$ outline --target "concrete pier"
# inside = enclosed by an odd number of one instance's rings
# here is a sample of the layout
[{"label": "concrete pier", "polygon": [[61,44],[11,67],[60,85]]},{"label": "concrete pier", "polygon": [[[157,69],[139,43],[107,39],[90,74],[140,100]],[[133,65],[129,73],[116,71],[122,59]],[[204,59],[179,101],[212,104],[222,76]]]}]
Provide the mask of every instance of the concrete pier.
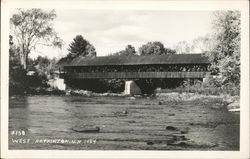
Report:
[{"label": "concrete pier", "polygon": [[132,95],[141,94],[141,91],[137,84],[132,80],[128,81],[126,81],[125,84],[125,92],[124,90],[125,95]]}]

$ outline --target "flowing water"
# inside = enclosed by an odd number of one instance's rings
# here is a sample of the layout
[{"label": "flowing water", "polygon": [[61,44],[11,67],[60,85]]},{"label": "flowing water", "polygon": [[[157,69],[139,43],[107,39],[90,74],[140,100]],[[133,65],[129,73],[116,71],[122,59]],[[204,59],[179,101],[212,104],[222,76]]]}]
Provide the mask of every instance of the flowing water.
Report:
[{"label": "flowing water", "polygon": [[[9,149],[35,149],[82,150],[239,150],[239,114],[229,112],[225,109],[213,109],[204,105],[199,104],[195,104],[189,101],[178,103],[180,104],[159,104],[159,100],[152,98],[140,98],[132,99],[128,97],[93,97],[71,96],[28,96],[24,97],[14,97],[10,99],[9,116]],[[88,129],[94,130],[91,132],[81,132]],[[99,131],[95,128],[99,126]]]}]

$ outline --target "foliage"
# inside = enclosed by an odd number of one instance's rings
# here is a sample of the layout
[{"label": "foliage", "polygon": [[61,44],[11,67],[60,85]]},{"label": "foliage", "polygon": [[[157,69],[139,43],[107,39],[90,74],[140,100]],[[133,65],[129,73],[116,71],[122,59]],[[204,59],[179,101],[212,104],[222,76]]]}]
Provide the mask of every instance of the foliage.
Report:
[{"label": "foliage", "polygon": [[[176,92],[181,93],[185,92],[185,93],[189,92],[190,93],[194,93],[206,95],[223,95],[227,94],[233,96],[239,96],[240,92],[240,89],[236,87],[232,84],[222,85],[220,81],[221,80],[219,80],[215,78],[210,80],[209,83],[204,83],[200,80],[192,79],[193,80],[189,79],[184,80],[180,86],[173,89],[166,89],[160,90],[161,93]],[[159,91],[158,92],[159,94]]]},{"label": "foliage", "polygon": [[19,48],[17,48],[14,44],[13,40],[13,36],[10,35],[9,38],[9,64],[10,68],[17,67],[21,67],[21,65],[19,57],[20,52]]},{"label": "foliage", "polygon": [[26,77],[26,70],[23,69],[20,62],[19,57],[19,49],[14,45],[13,40],[13,38],[10,34],[9,39],[9,76],[9,92],[10,94],[19,93],[23,93],[28,85]]},{"label": "foliage", "polygon": [[166,89],[166,88],[171,89],[175,88],[181,85],[181,84],[183,80],[184,79],[172,79],[168,78],[170,79],[141,79],[135,80],[136,83],[140,88],[143,94],[150,94],[154,93],[154,92],[157,88]]},{"label": "foliage", "polygon": [[62,41],[57,35],[52,26],[52,22],[56,17],[55,11],[54,10],[48,11],[44,11],[40,9],[19,9],[18,8],[17,13],[13,14],[11,18],[10,17],[11,34],[14,35],[14,39],[17,46],[19,47],[20,51],[20,60],[21,64],[24,68],[25,69],[27,68],[27,64],[28,56],[31,52],[31,51],[36,49],[37,45],[55,46],[61,48],[62,46]]},{"label": "foliage", "polygon": [[50,60],[46,57],[38,56],[34,61],[34,66],[35,66],[38,73],[38,74],[43,75],[48,74],[47,67],[49,66],[50,62]]},{"label": "foliage", "polygon": [[184,80],[181,86],[181,87],[186,88],[191,88],[192,87],[197,88],[201,88],[202,86],[202,81],[193,79],[188,79]]},{"label": "foliage", "polygon": [[88,41],[84,39],[82,35],[78,35],[72,40],[74,41],[70,43],[72,44],[70,44],[68,49],[69,53],[68,57],[73,59],[74,58],[82,56],[82,57],[89,56],[96,56],[96,52],[94,46],[88,42]]},{"label": "foliage", "polygon": [[211,52],[214,50],[215,44],[215,40],[213,35],[211,34],[206,34],[208,35],[198,37],[192,41],[192,44],[191,49],[193,52],[197,52],[197,51],[202,53]]},{"label": "foliage", "polygon": [[106,86],[107,90],[115,93],[120,93],[124,91],[125,85],[125,81],[120,79],[111,79],[109,80],[103,80],[103,84]]},{"label": "foliage", "polygon": [[136,55],[135,47],[134,47],[131,45],[127,45],[125,49],[126,50],[122,50],[113,54],[110,55],[112,56],[125,56]]},{"label": "foliage", "polygon": [[170,54],[174,54],[177,52],[174,50],[172,50],[168,48],[165,48],[163,44],[161,42],[157,42],[158,41],[154,42],[149,42],[146,44],[142,45],[139,49],[139,54],[142,55],[159,55]]},{"label": "foliage", "polygon": [[187,41],[180,41],[180,43],[179,41],[175,47],[176,53],[181,54],[190,53],[191,49],[190,44],[189,45]]},{"label": "foliage", "polygon": [[[27,65],[27,69],[24,69],[22,65],[21,64],[19,56],[20,52],[19,48],[15,46],[12,36],[9,36],[9,47],[10,45],[9,52],[9,91],[11,95],[16,94],[23,94],[30,93],[34,94],[38,93],[36,89],[43,89],[45,90],[48,86],[47,82],[48,82],[49,77],[51,74],[56,68],[56,64],[57,60],[55,58],[51,59],[44,57],[39,56],[34,60],[29,58],[28,61]],[[31,72],[33,72],[29,75],[27,75]]]},{"label": "foliage", "polygon": [[42,76],[46,76],[48,78],[52,75],[54,71],[56,71],[58,66],[57,65],[56,66],[57,62],[56,58],[50,59],[46,56],[45,57],[39,56],[33,61],[33,66],[34,66],[36,71],[38,74],[38,75]]},{"label": "foliage", "polygon": [[230,83],[234,84],[234,85],[239,87],[240,81],[240,23],[241,25],[240,18],[240,12],[238,11],[217,11],[219,12],[215,12],[213,24],[215,35],[216,45],[214,50],[208,54],[212,62],[212,66],[217,72],[215,73],[221,73],[222,77],[222,84],[224,85]]}]

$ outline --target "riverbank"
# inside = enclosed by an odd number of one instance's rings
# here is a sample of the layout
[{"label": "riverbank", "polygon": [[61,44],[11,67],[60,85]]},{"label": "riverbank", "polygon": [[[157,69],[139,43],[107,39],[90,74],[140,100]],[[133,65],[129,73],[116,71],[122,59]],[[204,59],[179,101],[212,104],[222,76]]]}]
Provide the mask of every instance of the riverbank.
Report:
[{"label": "riverbank", "polygon": [[173,92],[175,93],[156,93],[155,95],[158,100],[159,100],[159,104],[163,104],[172,103],[177,105],[183,102],[191,102],[198,105],[200,104],[202,105],[211,107],[213,109],[226,109],[230,111],[239,111],[240,107],[239,100],[240,100],[239,96],[232,96],[227,94],[215,95],[208,95],[193,93],[179,93]]},{"label": "riverbank", "polygon": [[224,93],[219,93],[221,94],[216,95],[212,92],[211,94],[198,92],[194,93],[181,91],[181,92],[175,89],[171,91],[172,90],[158,90],[153,94],[148,95],[148,94],[128,96],[123,93],[96,93],[91,91],[83,90],[71,90],[65,91],[50,89],[45,89],[41,88],[39,89],[35,89],[31,90],[24,95],[30,96],[37,95],[44,95],[48,96],[53,95],[58,96],[73,96],[94,97],[124,97],[133,100],[137,98],[149,98],[158,100],[158,104],[160,105],[162,104],[166,104],[170,103],[176,105],[186,101],[192,102],[195,104],[200,104],[210,106],[212,106],[212,109],[222,109],[226,108],[230,111],[238,111],[240,110],[240,106],[239,102],[240,98],[236,95],[232,95]]},{"label": "riverbank", "polygon": [[82,96],[91,97],[91,96],[100,97],[126,97],[129,99],[134,100],[134,99],[143,97],[150,98],[154,98],[158,100],[159,100],[158,104],[165,104],[169,103],[176,104],[176,105],[182,102],[188,101],[191,102],[191,101],[195,103],[195,104],[199,104],[211,106],[212,105],[214,110],[215,109],[221,109],[226,108],[233,111],[235,110],[239,111],[240,106],[239,103],[239,96],[235,95],[228,94],[222,93],[217,95],[209,94],[196,93],[186,92],[175,92],[175,90],[174,89],[171,93],[170,90],[166,91],[157,91],[153,94],[149,95],[148,94],[140,95],[136,95],[130,96],[123,93],[95,93],[90,91],[82,90],[72,90],[67,92],[66,91],[66,95]]}]

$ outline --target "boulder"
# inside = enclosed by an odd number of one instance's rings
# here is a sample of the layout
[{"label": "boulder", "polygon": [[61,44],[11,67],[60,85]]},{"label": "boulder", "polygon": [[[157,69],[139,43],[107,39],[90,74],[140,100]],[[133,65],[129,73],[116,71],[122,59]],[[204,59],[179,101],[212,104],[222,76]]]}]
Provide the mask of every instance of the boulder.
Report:
[{"label": "boulder", "polygon": [[158,104],[158,105],[162,105],[163,103],[163,101],[159,101]]},{"label": "boulder", "polygon": [[177,128],[172,126],[168,126],[167,125],[166,130],[175,131],[179,129]]},{"label": "boulder", "polygon": [[148,141],[147,144],[148,145],[153,145],[154,143],[152,141]]},{"label": "boulder", "polygon": [[128,114],[128,112],[129,111],[125,110],[121,112],[124,114]]},{"label": "boulder", "polygon": [[76,132],[89,133],[96,133],[100,131],[100,128],[98,126],[94,127],[88,126],[83,126],[79,127],[75,127],[71,129]]},{"label": "boulder", "polygon": [[129,123],[136,123],[136,121],[132,120],[130,121],[127,122]]},{"label": "boulder", "polygon": [[71,91],[66,91],[65,95],[69,96],[70,94],[71,96]]},{"label": "boulder", "polygon": [[169,113],[168,116],[175,116],[175,114],[173,113]]},{"label": "boulder", "polygon": [[137,99],[134,97],[129,97],[128,99],[133,100]]},{"label": "boulder", "polygon": [[183,127],[185,128],[181,128],[180,131],[181,134],[187,134],[190,128],[188,127]]}]

